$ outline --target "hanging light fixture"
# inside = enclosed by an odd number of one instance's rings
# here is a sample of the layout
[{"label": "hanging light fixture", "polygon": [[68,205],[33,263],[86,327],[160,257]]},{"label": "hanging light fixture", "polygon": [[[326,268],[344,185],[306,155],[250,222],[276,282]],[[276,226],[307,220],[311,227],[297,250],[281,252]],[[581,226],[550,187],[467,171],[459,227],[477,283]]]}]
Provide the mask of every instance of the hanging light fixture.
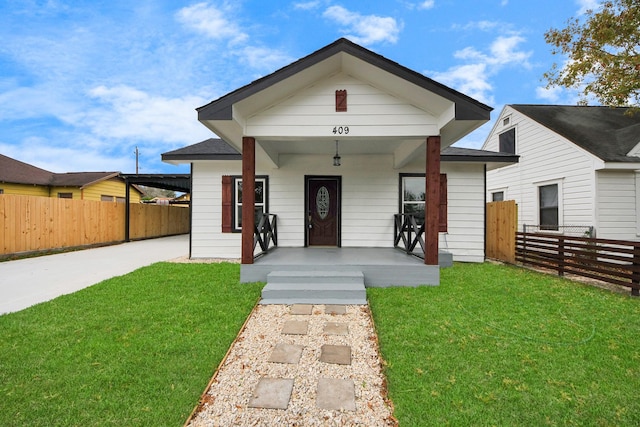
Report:
[{"label": "hanging light fixture", "polygon": [[334,157],[333,158],[333,166],[340,166],[341,164],[341,158],[338,152],[338,140],[336,140],[336,153]]}]

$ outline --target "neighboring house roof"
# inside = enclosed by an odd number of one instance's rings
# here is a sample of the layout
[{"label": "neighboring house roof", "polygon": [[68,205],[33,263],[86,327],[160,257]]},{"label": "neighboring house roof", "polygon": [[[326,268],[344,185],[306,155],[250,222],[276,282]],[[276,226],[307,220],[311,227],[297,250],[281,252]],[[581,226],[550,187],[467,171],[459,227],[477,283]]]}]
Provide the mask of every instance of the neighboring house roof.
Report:
[{"label": "neighboring house roof", "polygon": [[[162,154],[162,160],[172,163],[178,163],[187,161],[202,160],[242,160],[242,155],[228,143],[221,139],[210,138],[204,141],[182,148]],[[441,160],[445,162],[474,162],[497,163],[517,163],[519,156],[507,153],[503,153],[490,151],[456,147],[447,147],[441,151]]]},{"label": "neighboring house roof", "polygon": [[520,112],[606,162],[640,162],[638,157],[628,155],[640,142],[640,114],[628,114],[629,108],[619,107],[588,106],[526,105],[514,104],[509,106]]},{"label": "neighboring house roof", "polygon": [[15,184],[20,184],[65,187],[78,187],[82,189],[99,182],[113,178],[117,178],[122,179],[120,172],[84,172],[56,173],[48,171],[0,154],[0,182],[5,182]]},{"label": "neighboring house roof", "polygon": [[119,177],[120,173],[118,172],[76,172],[74,173],[54,173],[50,185],[64,187],[77,187],[84,188],[90,185],[113,178]]},{"label": "neighboring house roof", "polygon": [[0,154],[0,182],[19,184],[42,185],[49,185],[53,175],[53,173],[45,170]]}]

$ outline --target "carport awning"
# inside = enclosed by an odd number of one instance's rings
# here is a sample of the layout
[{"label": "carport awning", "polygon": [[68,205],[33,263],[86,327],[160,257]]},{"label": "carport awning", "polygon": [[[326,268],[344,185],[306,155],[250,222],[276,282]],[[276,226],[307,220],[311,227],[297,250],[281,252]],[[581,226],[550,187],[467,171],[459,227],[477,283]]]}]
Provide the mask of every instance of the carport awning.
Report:
[{"label": "carport awning", "polygon": [[190,174],[123,174],[121,175],[130,185],[143,185],[151,187],[183,192],[186,193],[191,193],[191,181]]}]

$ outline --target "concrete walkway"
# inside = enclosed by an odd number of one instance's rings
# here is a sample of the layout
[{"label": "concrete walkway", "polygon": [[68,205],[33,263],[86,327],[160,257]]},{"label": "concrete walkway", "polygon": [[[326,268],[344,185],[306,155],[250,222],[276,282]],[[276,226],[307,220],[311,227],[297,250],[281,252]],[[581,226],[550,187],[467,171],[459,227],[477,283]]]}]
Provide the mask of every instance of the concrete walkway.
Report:
[{"label": "concrete walkway", "polygon": [[18,311],[38,303],[50,300],[64,294],[71,293],[112,277],[126,274],[139,268],[157,262],[169,260],[187,255],[189,250],[189,234],[125,243],[116,245],[12,261],[0,262],[0,314]]}]

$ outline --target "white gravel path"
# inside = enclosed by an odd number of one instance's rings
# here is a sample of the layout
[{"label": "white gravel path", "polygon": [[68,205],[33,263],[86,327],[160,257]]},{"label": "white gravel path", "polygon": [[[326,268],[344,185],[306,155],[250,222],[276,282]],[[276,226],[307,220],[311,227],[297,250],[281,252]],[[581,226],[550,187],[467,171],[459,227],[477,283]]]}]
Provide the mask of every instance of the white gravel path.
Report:
[{"label": "white gravel path", "polygon": [[[279,425],[300,426],[393,426],[398,424],[392,415],[391,405],[386,399],[386,383],[381,371],[382,362],[378,351],[377,340],[368,306],[347,306],[347,315],[325,314],[324,305],[315,305],[310,316],[290,314],[291,306],[283,305],[259,305],[254,310],[214,376],[200,403],[186,424],[190,426],[271,426]],[[355,386],[356,411],[324,410],[316,407],[316,392],[319,378],[352,379]],[[291,378],[295,380],[287,410],[249,408],[249,401],[259,380],[263,378]],[[341,365],[319,362],[320,350],[323,344],[351,345],[352,365]],[[282,343],[305,346],[298,364],[271,363],[267,361],[277,343]],[[286,335],[281,333],[284,323],[289,320],[309,320],[308,335]],[[323,332],[326,324],[331,322],[348,323],[349,335],[328,335]]]}]

